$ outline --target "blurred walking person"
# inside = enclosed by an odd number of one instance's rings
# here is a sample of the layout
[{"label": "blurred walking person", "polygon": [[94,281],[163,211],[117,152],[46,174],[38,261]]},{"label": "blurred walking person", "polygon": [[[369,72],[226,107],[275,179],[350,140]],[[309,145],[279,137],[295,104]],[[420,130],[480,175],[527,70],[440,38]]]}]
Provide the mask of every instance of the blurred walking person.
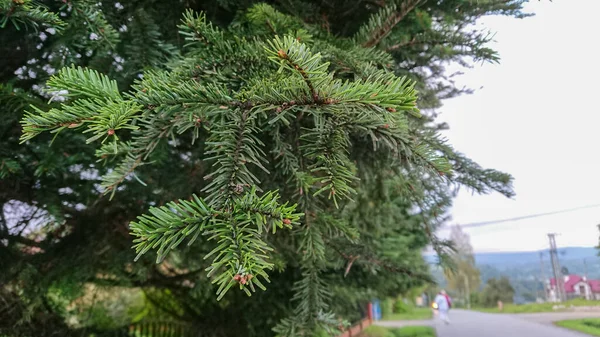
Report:
[{"label": "blurred walking person", "polygon": [[437,304],[437,311],[438,309],[440,319],[444,321],[445,325],[450,323],[448,314],[449,310],[451,307],[451,300],[449,296],[447,294],[445,290],[441,290],[435,298],[434,302]]}]

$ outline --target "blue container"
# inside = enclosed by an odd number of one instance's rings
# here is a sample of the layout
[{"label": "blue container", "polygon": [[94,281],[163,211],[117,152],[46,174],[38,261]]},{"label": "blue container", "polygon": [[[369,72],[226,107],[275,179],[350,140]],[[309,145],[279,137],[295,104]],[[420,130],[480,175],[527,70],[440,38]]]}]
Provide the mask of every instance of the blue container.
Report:
[{"label": "blue container", "polygon": [[381,309],[380,301],[379,300],[375,300],[372,304],[373,304],[373,319],[377,321],[380,320],[381,320],[382,316]]}]

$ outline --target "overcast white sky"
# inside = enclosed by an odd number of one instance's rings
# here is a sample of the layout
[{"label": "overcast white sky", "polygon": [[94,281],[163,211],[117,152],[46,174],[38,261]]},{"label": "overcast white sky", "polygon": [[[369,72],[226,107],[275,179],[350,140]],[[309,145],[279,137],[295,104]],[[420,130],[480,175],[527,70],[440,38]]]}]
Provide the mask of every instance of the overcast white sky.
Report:
[{"label": "overcast white sky", "polygon": [[[485,167],[495,168],[511,173],[515,179],[514,186],[517,194],[514,199],[507,199],[500,195],[474,196],[465,191],[461,192],[452,210],[453,223],[463,224],[547,212],[600,203],[600,155],[598,148],[600,137],[600,119],[598,104],[600,96],[600,46],[598,16],[600,9],[600,0],[533,0],[527,6],[528,12],[534,12],[536,16],[520,20],[506,17],[489,17],[481,21],[482,25],[496,32],[494,47],[500,53],[500,64],[477,65],[460,78],[461,83],[478,90],[473,94],[445,101],[440,119],[448,122],[451,129],[445,134],[455,147]],[[547,232],[558,232],[557,242],[559,246],[594,246],[598,244],[599,233],[596,226],[600,221],[600,207],[580,211],[468,229],[475,251],[523,251],[545,249],[548,245]]]}]

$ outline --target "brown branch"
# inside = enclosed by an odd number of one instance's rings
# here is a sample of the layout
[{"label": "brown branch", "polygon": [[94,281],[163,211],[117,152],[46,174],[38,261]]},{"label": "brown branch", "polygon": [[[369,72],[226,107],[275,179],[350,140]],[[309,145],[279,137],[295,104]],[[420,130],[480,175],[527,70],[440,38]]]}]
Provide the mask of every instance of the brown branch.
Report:
[{"label": "brown branch", "polygon": [[33,247],[37,247],[42,248],[44,245],[40,242],[21,236],[7,234],[9,235],[0,235],[0,239],[5,239],[9,241],[10,242],[14,242],[23,244],[27,246]]},{"label": "brown branch", "polygon": [[361,255],[357,255],[350,258],[347,265],[345,271],[344,276],[345,278],[348,274],[355,260],[356,261],[360,256]]},{"label": "brown branch", "polygon": [[[364,261],[368,263],[377,265],[390,272],[395,272],[404,274],[427,282],[432,282],[431,278],[428,275],[411,271],[410,269],[391,264],[384,261],[380,260],[375,257],[364,257]],[[361,257],[361,255],[357,255],[355,256],[347,254],[341,251],[336,247],[330,243],[327,244],[341,256],[345,259],[348,260],[349,264],[346,269],[344,276],[345,277],[353,263]]]},{"label": "brown branch", "polygon": [[[418,41],[413,38],[412,40],[408,42],[400,43],[393,45],[385,49],[389,52],[396,50],[402,47],[420,45],[428,44],[431,45],[439,45],[443,44],[450,43],[450,41],[445,39],[441,40]],[[459,46],[462,44],[455,44],[455,46]]]},{"label": "brown branch", "polygon": [[409,41],[400,43],[398,43],[386,48],[386,51],[390,52],[403,47],[410,46],[420,43],[421,43],[421,41],[417,41],[414,37]]},{"label": "brown branch", "polygon": [[266,22],[266,24],[271,31],[274,35],[277,35],[277,33],[274,27],[270,21],[270,20],[267,19]]},{"label": "brown branch", "polygon": [[326,13],[322,13],[322,18],[323,22],[322,27],[323,28],[327,31],[328,34],[331,34],[330,25],[328,18]]},{"label": "brown branch", "polygon": [[304,69],[290,59],[288,54],[283,50],[278,50],[278,56],[282,59],[286,61],[296,70],[300,73],[308,87],[311,95],[313,99],[317,104],[322,102],[317,93],[314,87],[312,82]]},{"label": "brown branch", "polygon": [[136,159],[134,163],[133,164],[121,178],[117,180],[117,182],[110,185],[105,188],[106,192],[111,191],[114,189],[124,181],[129,175],[129,174],[133,173],[138,166],[142,163],[142,155],[140,154]]},{"label": "brown branch", "polygon": [[371,47],[375,46],[385,37],[390,33],[392,29],[410,13],[422,0],[408,0],[402,4],[400,10],[394,13],[395,14],[389,17],[381,28],[377,30],[369,40],[362,45],[365,47]]}]

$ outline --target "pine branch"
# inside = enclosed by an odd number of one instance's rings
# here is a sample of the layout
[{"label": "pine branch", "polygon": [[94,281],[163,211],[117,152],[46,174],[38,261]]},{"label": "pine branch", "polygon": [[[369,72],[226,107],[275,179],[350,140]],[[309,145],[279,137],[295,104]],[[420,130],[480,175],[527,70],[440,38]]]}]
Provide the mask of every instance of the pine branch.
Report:
[{"label": "pine branch", "polygon": [[[408,47],[414,52],[419,52],[427,49],[438,48],[434,55],[443,60],[455,60],[464,65],[464,62],[460,61],[460,56],[469,55],[474,58],[474,61],[486,61],[496,63],[500,60],[497,53],[487,47],[487,44],[493,40],[494,35],[487,31],[467,30],[462,27],[457,28],[452,24],[442,23],[433,30],[412,37],[412,39],[408,40],[385,47],[386,51],[391,52],[399,51],[406,52],[406,50],[399,50]],[[392,36],[387,40],[393,40]],[[442,50],[441,46],[445,46]]]},{"label": "pine branch", "polygon": [[[46,107],[46,102],[38,97],[20,88],[16,88],[10,84],[0,84],[0,104],[6,113],[5,118],[9,118],[13,116],[18,116],[27,108],[31,105],[42,107]],[[5,120],[6,123],[10,122]]]},{"label": "pine branch", "polygon": [[[113,171],[103,177],[102,186],[106,193],[110,192],[112,197],[116,191],[116,187],[135,171],[138,166],[143,164],[159,143],[168,137],[174,137],[183,133],[190,129],[194,130],[192,141],[199,137],[200,127],[210,125],[213,119],[223,111],[223,104],[232,99],[226,95],[223,88],[213,85],[204,86],[189,81],[176,84],[176,79],[165,72],[148,72],[142,81],[137,82],[134,88],[136,90],[135,94],[130,94],[131,99],[146,107],[145,111],[137,118],[138,129],[134,130],[132,140],[129,144],[129,154]],[[116,148],[114,154],[118,153]]]},{"label": "pine branch", "polygon": [[249,295],[255,291],[255,286],[264,290],[266,289],[261,280],[269,282],[267,271],[274,266],[268,262],[268,253],[272,250],[262,238],[264,227],[271,228],[274,235],[277,228],[291,228],[299,219],[302,214],[294,213],[296,206],[280,205],[278,201],[279,197],[276,192],[270,192],[260,197],[256,194],[256,190],[252,189],[243,196],[235,200],[225,209],[216,209],[194,195],[191,201],[180,200],[176,203],[172,202],[162,207],[149,209],[150,215],[138,216],[138,222],[131,222],[132,234],[137,237],[134,248],[138,254],[137,259],[149,250],[158,248],[157,263],[162,261],[170,251],[187,239],[190,246],[200,235],[208,236],[208,241],[216,241],[217,247],[207,254],[203,259],[213,258],[211,266],[206,269],[208,277],[213,277],[213,283],[217,283],[217,299],[219,300],[236,284]]},{"label": "pine branch", "polygon": [[[411,269],[386,260],[379,257],[376,253],[369,249],[364,245],[346,245],[345,250],[331,241],[327,243],[328,247],[332,248],[335,252],[349,263],[362,263],[371,266],[377,266],[388,272],[394,273],[403,274],[428,283],[434,283],[434,281],[429,273],[423,273],[412,270]],[[345,271],[348,273],[349,269]],[[350,264],[347,267],[352,265]]]},{"label": "pine branch", "polygon": [[322,228],[325,235],[330,239],[339,238],[351,243],[358,243],[360,236],[360,232],[357,228],[353,226],[345,219],[339,216],[335,216],[327,214],[323,214],[316,219],[318,226]]},{"label": "pine branch", "polygon": [[229,226],[222,226],[215,224],[207,228],[207,234],[212,236],[208,239],[218,238],[218,247],[204,257],[205,259],[212,255],[217,254],[208,270],[208,277],[212,275],[223,267],[228,268],[230,272],[223,272],[214,279],[213,283],[217,283],[220,287],[217,291],[218,299],[222,298],[229,288],[238,282],[241,288],[249,295],[255,291],[255,285],[264,290],[266,289],[260,280],[269,281],[266,271],[272,269],[273,265],[268,262],[268,252],[272,250],[261,237],[263,226],[270,226],[275,234],[276,228],[291,227],[293,222],[297,224],[300,214],[294,214],[295,206],[277,205],[278,196],[275,192],[268,193],[260,198],[255,194],[257,190],[253,189],[240,199],[236,200],[229,221]]},{"label": "pine branch", "polygon": [[275,167],[277,168],[277,172],[283,175],[292,176],[300,169],[299,160],[293,153],[293,145],[285,141],[284,137],[281,133],[281,127],[277,126],[273,131],[273,144],[274,144],[272,152],[276,161]]},{"label": "pine branch", "polygon": [[171,250],[176,248],[184,239],[191,235],[188,245],[191,245],[203,231],[208,222],[212,220],[215,215],[215,211],[205,204],[203,200],[194,195],[193,201],[181,200],[177,202],[170,202],[166,206],[149,208],[150,215],[139,216],[138,221],[130,224],[131,233],[138,238],[134,240],[134,245],[137,255],[135,260],[137,260],[150,249],[155,248],[159,248],[157,254],[157,263],[161,262]]},{"label": "pine branch", "polygon": [[22,143],[46,131],[57,133],[67,128],[76,129],[87,126],[85,133],[94,133],[86,142],[90,143],[103,137],[103,141],[112,136],[115,140],[119,138],[115,132],[122,129],[136,130],[137,126],[131,124],[142,107],[130,101],[124,101],[119,92],[116,82],[93,70],[72,67],[63,69],[48,81],[49,92],[65,92],[64,96],[75,99],[71,102],[62,103],[60,109],[54,108],[47,111],[43,111],[35,106],[31,106],[34,112],[27,112],[21,122],[23,126]]},{"label": "pine branch", "polygon": [[333,101],[340,103],[353,103],[365,105],[371,107],[376,105],[381,108],[380,112],[384,112],[383,109],[389,112],[395,113],[400,111],[410,113],[416,117],[420,117],[419,111],[416,105],[417,93],[414,87],[414,83],[405,77],[397,77],[391,73],[381,70],[370,74],[366,79],[349,82],[335,81],[332,87],[330,96]]},{"label": "pine branch", "polygon": [[[117,187],[131,175],[134,174],[135,169],[143,164],[142,155],[138,154],[134,151],[133,151],[127,155],[113,170],[102,177],[102,181],[101,186],[105,194],[110,193],[110,198],[112,199],[117,190]],[[142,183],[142,182],[136,175],[137,180]]]},{"label": "pine branch", "polygon": [[302,261],[304,265],[311,269],[318,269],[316,264],[325,258],[325,242],[323,238],[323,234],[318,226],[310,225],[308,223],[308,215],[305,219],[304,227],[298,229],[297,234],[301,236],[298,251],[302,252]]},{"label": "pine branch", "polygon": [[87,133],[91,132],[95,134],[85,142],[89,143],[104,137],[104,139],[114,135],[116,141],[118,137],[115,131],[123,129],[134,130],[138,130],[137,126],[131,124],[132,121],[141,110],[142,106],[130,101],[118,102],[106,101],[102,107],[98,110],[96,115],[87,122],[83,121],[87,124],[87,130],[83,131],[83,133]]},{"label": "pine branch", "polygon": [[217,45],[224,42],[223,32],[218,28],[214,27],[211,22],[207,21],[205,13],[195,13],[192,9],[187,9],[183,16],[182,23],[178,26],[180,34],[184,36],[186,41],[190,41],[183,47],[194,47],[198,45]]},{"label": "pine branch", "polygon": [[443,156],[439,154],[436,150],[429,146],[425,143],[418,142],[413,145],[414,147],[412,151],[412,158],[413,162],[421,166],[428,167],[442,177],[451,173],[452,168],[448,160]]},{"label": "pine branch", "polygon": [[270,56],[268,58],[280,65],[280,72],[285,68],[300,75],[308,88],[310,96],[314,102],[320,104],[324,102],[323,98],[326,93],[320,93],[316,88],[331,81],[332,77],[328,73],[328,63],[322,63],[320,53],[313,54],[307,46],[296,39],[288,35],[282,41],[277,35],[272,41],[268,41],[271,48],[266,49]]},{"label": "pine branch", "polygon": [[437,235],[435,234],[434,229],[426,217],[423,212],[427,209],[421,200],[418,199],[414,196],[410,196],[414,203],[419,207],[421,211],[420,216],[422,220],[422,225],[425,232],[433,249],[436,253],[438,257],[438,263],[445,268],[452,269],[454,264],[451,256],[454,251],[452,242],[443,239],[439,239]]},{"label": "pine branch", "polygon": [[[120,34],[108,21],[101,7],[101,3],[91,0],[70,1],[69,6],[71,6],[69,22],[62,35],[64,40],[61,42],[68,46],[77,46],[77,48],[93,50],[97,53],[107,52],[111,52],[115,50],[120,41]],[[92,34],[96,37],[93,39],[89,38]]]},{"label": "pine branch", "polygon": [[98,162],[104,160],[105,164],[110,158],[115,158],[120,156],[129,154],[132,150],[131,141],[127,141],[125,142],[119,142],[107,143],[103,144],[100,148],[95,151],[95,155],[98,159]]},{"label": "pine branch", "polygon": [[394,62],[392,56],[388,53],[382,50],[375,48],[366,48],[358,46],[350,41],[342,43],[337,39],[332,41],[315,41],[313,48],[316,50],[321,50],[324,59],[330,63],[330,70],[334,70],[338,78],[346,74],[354,77],[365,78],[367,70],[369,68],[378,70],[382,68],[390,69]]},{"label": "pine branch", "polygon": [[[125,154],[125,158],[110,172],[102,177],[102,181],[101,185],[105,193],[111,193],[111,199],[116,192],[118,186],[129,177],[132,175],[141,183],[145,185],[134,173],[135,169],[141,165],[144,165],[148,157],[158,145],[162,141],[170,136],[174,137],[175,132],[180,134],[193,126],[195,131],[194,137],[198,137],[198,124],[197,120],[203,118],[196,116],[197,111],[190,115],[176,113],[173,117],[173,110],[167,110],[166,114],[162,114],[164,118],[160,118],[146,110],[137,120],[139,128],[135,130],[131,141],[127,143],[125,148],[114,145],[112,155]],[[101,151],[96,154],[102,159],[105,154]]]},{"label": "pine branch", "polygon": [[[247,20],[253,27],[253,34],[259,34],[270,35],[270,37],[277,35],[290,34],[303,30],[303,22],[296,17],[284,14],[276,10],[271,6],[264,3],[260,3],[249,8],[245,16]],[[309,37],[301,33],[303,41],[307,41]],[[297,34],[296,37],[301,38]]]},{"label": "pine branch", "polygon": [[21,171],[22,171],[22,167],[19,163],[19,162],[10,158],[1,158],[0,156],[0,179],[5,179],[8,177],[12,176]]},{"label": "pine branch", "polygon": [[135,92],[132,96],[137,102],[153,109],[158,107],[165,106],[171,109],[180,108],[193,108],[199,105],[212,106],[216,110],[220,109],[220,106],[230,104],[233,100],[228,91],[224,86],[210,83],[204,85],[188,79],[183,79],[176,73],[171,73],[163,71],[149,71],[144,74],[143,80],[137,81],[134,86]]},{"label": "pine branch", "polygon": [[430,132],[421,134],[420,138],[431,148],[441,152],[446,159],[451,163],[453,168],[452,181],[459,185],[465,186],[475,191],[480,194],[486,194],[495,191],[509,197],[515,196],[512,186],[513,179],[511,175],[491,169],[484,169],[479,165],[462,154],[457,152],[442,139]]},{"label": "pine branch", "polygon": [[224,205],[237,195],[241,194],[244,190],[259,183],[258,179],[249,169],[247,164],[253,164],[268,173],[262,163],[266,162],[265,155],[261,148],[264,144],[255,136],[258,132],[255,123],[256,116],[249,109],[238,109],[226,112],[227,121],[218,129],[214,129],[206,144],[208,149],[206,155],[214,155],[207,160],[216,160],[217,169],[204,178],[212,181],[204,187],[203,191],[209,193],[210,205]]},{"label": "pine branch", "polygon": [[127,32],[123,38],[130,41],[125,49],[124,53],[129,62],[125,70],[129,74],[136,75],[144,70],[145,68],[152,67],[160,69],[164,67],[166,63],[178,56],[179,52],[178,48],[172,44],[166,42],[159,26],[150,11],[140,8],[132,16],[132,21],[128,24]]},{"label": "pine branch", "polygon": [[416,6],[420,4],[423,0],[406,0],[402,2],[399,11],[394,4],[384,8],[383,8],[376,14],[372,16],[368,23],[360,29],[355,38],[357,42],[362,43],[363,46],[368,48],[377,46],[383,38],[389,35],[393,28],[409,14]]},{"label": "pine branch", "polygon": [[350,145],[348,136],[341,127],[334,122],[329,122],[315,115],[314,120],[315,127],[304,134],[299,138],[304,142],[300,149],[305,157],[314,162],[307,167],[311,173],[320,179],[319,183],[322,186],[312,195],[316,196],[325,191],[329,191],[328,198],[333,200],[334,204],[338,207],[338,197],[349,199],[356,191],[350,185],[357,180],[354,172],[354,168],[347,156],[347,152]]},{"label": "pine branch", "polygon": [[302,279],[297,282],[294,287],[295,294],[292,300],[299,302],[296,312],[297,316],[308,318],[307,322],[309,327],[315,326],[318,313],[327,310],[328,307],[327,302],[331,296],[327,285],[321,277],[319,271],[312,268],[306,268],[302,274]]},{"label": "pine branch", "polygon": [[263,229],[272,230],[272,234],[276,233],[277,228],[292,228],[292,224],[297,224],[298,218],[304,214],[300,213],[289,213],[294,211],[296,206],[288,206],[288,202],[280,205],[278,201],[280,197],[278,193],[272,191],[267,193],[260,197],[256,193],[256,188],[253,188],[250,192],[246,194],[236,202],[235,206],[240,212],[244,212],[254,214],[259,234],[263,233]]},{"label": "pine branch", "polygon": [[52,108],[46,112],[40,109],[35,106],[31,106],[32,112],[27,112],[21,122],[23,126],[23,132],[20,139],[22,144],[43,132],[49,131],[58,133],[66,128],[80,128],[84,123],[92,120],[97,110],[101,109],[103,101],[93,101],[85,99],[81,99],[73,103],[73,105],[63,105],[62,109]]},{"label": "pine branch", "polygon": [[59,31],[65,27],[65,22],[62,21],[57,14],[51,12],[41,4],[37,4],[30,0],[2,0],[0,3],[0,28],[5,28],[9,21],[18,31],[23,27],[27,28],[30,27],[37,31],[41,26],[45,26],[53,28]]},{"label": "pine branch", "polygon": [[80,98],[95,99],[109,99],[117,101],[122,99],[119,90],[117,82],[109,78],[105,75],[99,73],[95,70],[72,66],[63,68],[49,79],[47,83],[49,92],[61,92],[61,95],[67,97],[74,99]]},{"label": "pine branch", "polygon": [[325,258],[325,243],[323,239],[323,234],[317,224],[311,222],[315,215],[306,213],[304,227],[298,229],[297,234],[303,235],[298,248],[302,253],[302,278],[295,283],[293,288],[294,294],[292,301],[297,302],[294,312],[294,317],[282,320],[274,330],[280,336],[313,336],[318,327],[330,328],[329,321],[323,318],[328,317],[334,317],[333,314],[326,313],[328,306],[327,302],[332,298],[326,282],[321,278],[321,265]]},{"label": "pine branch", "polygon": [[397,43],[393,45],[386,48],[386,51],[389,52],[399,49],[404,48],[402,47],[410,46],[422,43],[424,42],[418,41],[413,37],[411,40],[406,41],[399,43]]}]

